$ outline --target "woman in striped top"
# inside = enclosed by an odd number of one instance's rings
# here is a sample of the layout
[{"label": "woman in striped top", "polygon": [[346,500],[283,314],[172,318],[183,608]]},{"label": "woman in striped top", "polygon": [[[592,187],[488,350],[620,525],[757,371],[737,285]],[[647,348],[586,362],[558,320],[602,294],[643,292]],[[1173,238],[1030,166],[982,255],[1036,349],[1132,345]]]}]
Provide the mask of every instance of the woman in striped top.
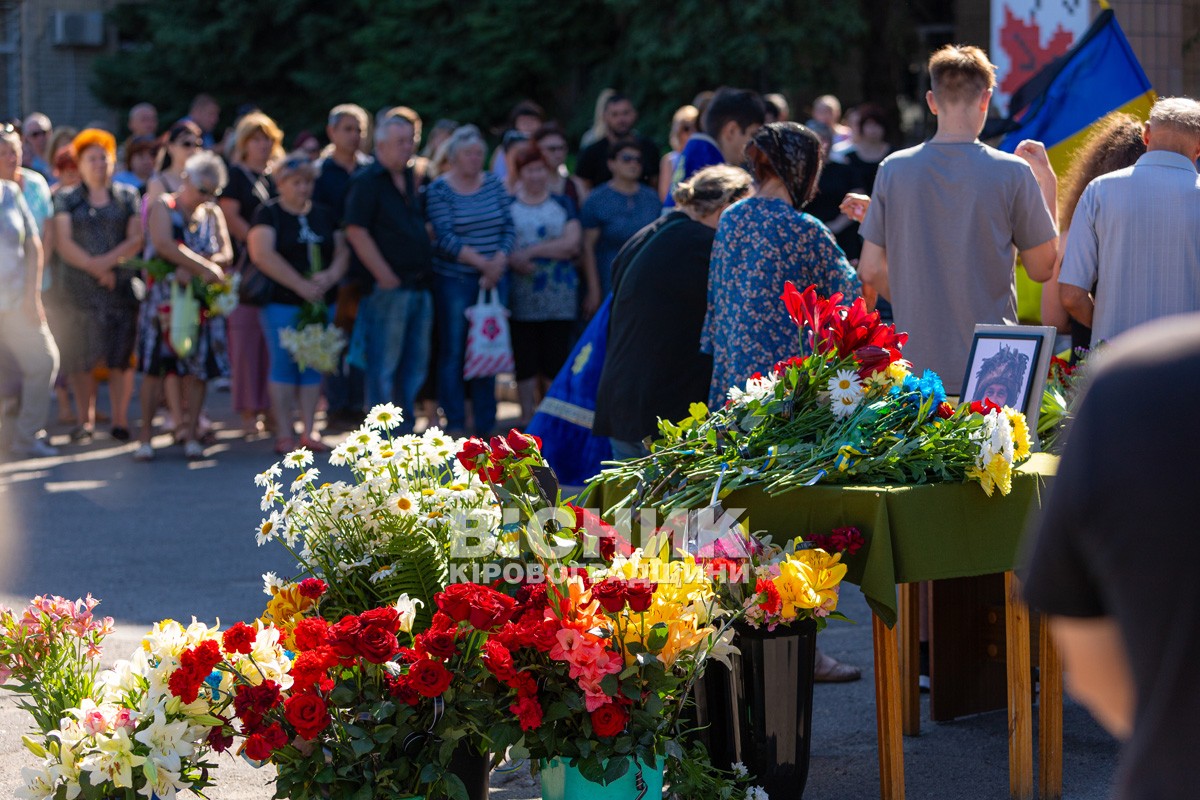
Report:
[{"label": "woman in striped top", "polygon": [[457,129],[445,143],[448,171],[431,184],[427,192],[426,214],[434,230],[435,246],[434,269],[434,296],[439,345],[437,360],[438,393],[447,421],[447,431],[458,436],[467,431],[465,401],[468,390],[473,404],[472,433],[488,435],[496,423],[495,377],[463,380],[463,370],[467,330],[466,309],[475,303],[480,290],[499,288],[503,298],[509,254],[514,246],[515,233],[509,210],[512,200],[499,179],[483,170],[486,145],[477,127],[468,124]]}]

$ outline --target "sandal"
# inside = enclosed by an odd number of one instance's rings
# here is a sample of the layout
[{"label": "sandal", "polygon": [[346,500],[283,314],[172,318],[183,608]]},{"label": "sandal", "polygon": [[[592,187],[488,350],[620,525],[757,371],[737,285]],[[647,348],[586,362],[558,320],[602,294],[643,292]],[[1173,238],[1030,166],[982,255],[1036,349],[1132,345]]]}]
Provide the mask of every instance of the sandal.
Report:
[{"label": "sandal", "polygon": [[321,440],[317,439],[313,439],[306,436],[302,436],[299,441],[301,446],[306,448],[315,453],[323,453],[330,452],[331,448]]},{"label": "sandal", "polygon": [[861,679],[861,671],[858,667],[841,662],[819,650],[817,650],[814,674],[814,682],[831,683],[851,682]]}]

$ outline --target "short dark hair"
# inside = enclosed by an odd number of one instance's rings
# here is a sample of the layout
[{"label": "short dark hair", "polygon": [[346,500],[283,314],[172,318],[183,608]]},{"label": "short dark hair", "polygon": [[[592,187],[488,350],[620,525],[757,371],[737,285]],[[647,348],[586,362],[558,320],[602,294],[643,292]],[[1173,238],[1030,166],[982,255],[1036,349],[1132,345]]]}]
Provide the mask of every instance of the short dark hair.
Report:
[{"label": "short dark hair", "polygon": [[545,123],[534,133],[532,138],[534,142],[539,144],[545,138],[552,136],[558,136],[566,140],[566,134],[560,125],[555,121],[550,121]]},{"label": "short dark hair", "polygon": [[642,151],[640,143],[635,139],[631,137],[623,137],[609,143],[606,153],[607,159],[611,161],[617,157],[621,151],[628,149],[636,150],[640,155]]},{"label": "short dark hair", "polygon": [[632,99],[627,95],[618,92],[614,92],[604,101],[604,109],[607,110],[612,105],[621,102],[628,102],[632,104]]},{"label": "short dark hair", "polygon": [[766,113],[765,105],[760,95],[752,90],[722,87],[716,91],[704,112],[703,121],[703,131],[713,137],[719,136],[721,130],[731,121],[735,121],[740,129],[745,130],[753,125],[761,125],[765,123]]},{"label": "short dark hair", "polygon": [[537,103],[530,100],[524,100],[519,102],[511,109],[509,117],[509,127],[513,126],[517,118],[525,116],[535,117],[540,120],[545,120],[545,113],[543,108]]}]

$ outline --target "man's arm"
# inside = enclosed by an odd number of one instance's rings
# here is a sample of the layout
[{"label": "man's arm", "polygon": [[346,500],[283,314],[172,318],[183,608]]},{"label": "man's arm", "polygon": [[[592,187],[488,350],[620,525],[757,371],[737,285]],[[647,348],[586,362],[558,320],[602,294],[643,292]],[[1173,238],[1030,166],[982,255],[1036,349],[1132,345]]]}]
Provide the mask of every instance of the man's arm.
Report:
[{"label": "man's arm", "polygon": [[1054,269],[1059,257],[1059,237],[1055,237],[1040,245],[1020,252],[1021,260],[1029,277],[1036,282],[1043,283],[1049,280],[1054,274]]},{"label": "man's arm", "polygon": [[1050,621],[1052,636],[1063,658],[1068,690],[1110,733],[1123,740],[1128,738],[1132,730],[1135,704],[1135,690],[1127,657],[1117,622],[1111,617],[1086,618],[1053,616]]},{"label": "man's arm", "polygon": [[[1019,143],[1014,153],[1029,164],[1054,228],[1058,228],[1057,213],[1057,178],[1050,164],[1047,153],[1043,144],[1033,140],[1025,140]],[[1027,273],[1032,280],[1043,283],[1052,277],[1059,255],[1059,237],[1056,236],[1034,247],[1019,252]]]},{"label": "man's arm", "polygon": [[890,288],[886,250],[873,242],[864,240],[858,266],[858,275],[863,284],[870,287],[881,296],[890,301]]},{"label": "man's arm", "polygon": [[1094,310],[1094,300],[1087,290],[1071,284],[1059,282],[1058,286],[1060,300],[1065,310],[1080,323],[1088,327],[1092,327]]},{"label": "man's arm", "polygon": [[399,280],[390,266],[384,258],[375,241],[366,228],[355,224],[347,224],[345,230],[346,239],[361,262],[374,277],[379,287],[384,290],[396,289],[400,286]]}]

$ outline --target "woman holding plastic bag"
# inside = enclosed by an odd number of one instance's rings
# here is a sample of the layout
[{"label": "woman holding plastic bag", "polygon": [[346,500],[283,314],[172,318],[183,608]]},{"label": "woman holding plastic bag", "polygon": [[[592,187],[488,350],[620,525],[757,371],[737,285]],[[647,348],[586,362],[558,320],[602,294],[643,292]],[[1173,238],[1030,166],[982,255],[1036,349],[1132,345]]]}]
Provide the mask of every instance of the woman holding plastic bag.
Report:
[{"label": "woman holding plastic bag", "polygon": [[204,284],[221,283],[234,255],[224,215],[214,200],[226,183],[229,174],[220,158],[208,152],[200,152],[187,159],[179,190],[158,196],[148,210],[147,230],[153,256],[174,268],[169,275],[153,277],[139,323],[138,367],[143,376],[141,394],[142,420],[139,443],[133,457],[139,461],[150,461],[156,456],[151,444],[153,419],[161,401],[164,377],[177,374],[182,380],[185,410],[183,432],[185,455],[192,460],[205,456],[198,428],[208,381],[229,372],[228,354],[223,325],[212,325],[210,313],[197,296],[193,278]]},{"label": "woman holding plastic bag", "polygon": [[[438,393],[450,433],[458,436],[468,431],[465,402],[468,391],[473,405],[471,432],[484,436],[492,432],[496,421],[495,374],[512,366],[510,347],[505,358],[502,345],[507,338],[507,321],[498,308],[504,298],[508,257],[514,246],[515,228],[508,209],[512,201],[498,177],[484,171],[485,145],[479,130],[471,124],[458,128],[443,145],[450,168],[428,188],[426,211],[435,236],[434,297],[439,346],[437,358]],[[474,330],[471,365],[467,365],[469,310],[473,306]]]}]

